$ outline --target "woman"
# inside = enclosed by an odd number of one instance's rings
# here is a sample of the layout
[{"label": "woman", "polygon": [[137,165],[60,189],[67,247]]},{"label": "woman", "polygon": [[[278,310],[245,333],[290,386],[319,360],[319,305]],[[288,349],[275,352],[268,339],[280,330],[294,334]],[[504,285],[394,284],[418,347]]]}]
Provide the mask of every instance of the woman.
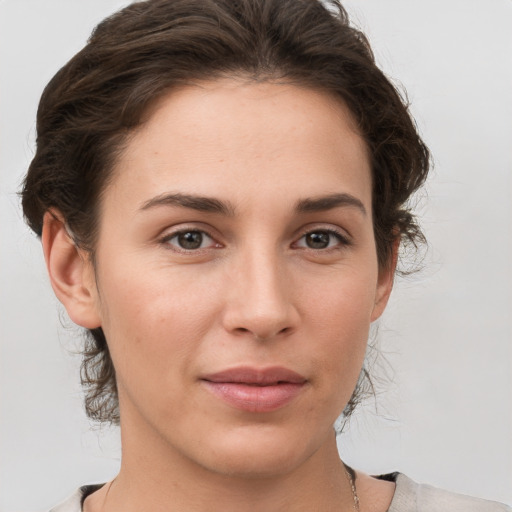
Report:
[{"label": "woman", "polygon": [[82,489],[58,510],[245,510],[391,510],[502,510],[506,507],[418,486],[401,474],[374,478],[353,471],[338,459],[333,424],[342,411],[348,417],[357,402],[369,327],[382,313],[390,295],[400,243],[421,243],[422,235],[405,203],[426,179],[429,156],[398,94],[375,65],[364,37],[349,26],[341,8],[334,15],[318,2],[280,1],[155,2],[136,3],[99,25],[87,46],[56,75],[43,94],[38,115],[38,148],[25,182],[22,200],[27,221],[42,240],[52,287],[74,322],[90,331],[90,340],[85,354],[86,406],[90,418],[121,423],[123,458],[120,474],[106,485]]}]

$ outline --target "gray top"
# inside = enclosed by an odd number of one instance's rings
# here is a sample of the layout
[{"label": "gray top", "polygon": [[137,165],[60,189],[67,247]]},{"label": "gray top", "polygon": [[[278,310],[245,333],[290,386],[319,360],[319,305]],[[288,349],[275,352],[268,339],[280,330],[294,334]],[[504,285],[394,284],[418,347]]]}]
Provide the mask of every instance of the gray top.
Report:
[{"label": "gray top", "polygon": [[[500,503],[448,492],[425,484],[418,484],[406,476],[400,473],[395,473],[388,475],[384,475],[380,478],[396,482],[396,487],[393,499],[388,512],[512,512],[512,508]],[[100,488],[104,484],[81,487],[70,497],[66,501],[54,508],[49,512],[82,512],[82,503],[88,495]]]},{"label": "gray top", "polygon": [[402,474],[398,474],[396,478],[396,487],[394,496],[388,512],[504,512],[512,512],[512,509],[506,505],[495,502],[453,493],[424,484],[419,484]]}]

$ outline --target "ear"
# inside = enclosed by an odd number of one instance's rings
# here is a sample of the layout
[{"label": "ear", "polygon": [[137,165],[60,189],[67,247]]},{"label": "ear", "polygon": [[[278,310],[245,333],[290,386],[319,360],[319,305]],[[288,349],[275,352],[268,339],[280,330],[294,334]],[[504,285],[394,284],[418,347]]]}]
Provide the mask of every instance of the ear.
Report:
[{"label": "ear", "polygon": [[392,247],[392,253],[388,263],[385,267],[379,268],[379,272],[375,300],[375,304],[372,312],[371,319],[372,322],[378,319],[384,311],[389,299],[393,287],[395,272],[397,264],[400,241],[400,235],[397,235]]},{"label": "ear", "polygon": [[45,260],[51,284],[55,294],[59,300],[64,306],[69,316],[74,323],[89,329],[100,327],[101,323],[99,312],[99,305],[93,266],[88,255],[82,250],[77,247],[67,230],[62,215],[53,209],[45,213],[43,221],[42,242]]}]

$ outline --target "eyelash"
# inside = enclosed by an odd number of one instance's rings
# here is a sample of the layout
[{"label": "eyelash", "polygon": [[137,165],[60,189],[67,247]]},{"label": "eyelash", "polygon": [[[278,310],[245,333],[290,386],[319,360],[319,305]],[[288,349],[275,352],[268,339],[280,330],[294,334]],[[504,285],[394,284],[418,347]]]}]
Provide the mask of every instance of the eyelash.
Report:
[{"label": "eyelash", "polygon": [[172,250],[186,254],[199,253],[205,251],[203,250],[208,249],[211,247],[192,249],[188,249],[177,246],[169,243],[170,241],[180,236],[189,233],[200,233],[204,237],[205,235],[214,242],[215,247],[213,248],[221,247],[221,244],[217,243],[212,235],[203,229],[191,228],[186,228],[166,235],[159,240],[161,244],[168,247],[172,245],[171,251]]},{"label": "eyelash", "polygon": [[[336,238],[339,243],[332,247],[321,248],[301,247],[301,249],[312,251],[326,252],[333,250],[338,250],[352,245],[352,241],[343,233],[331,228],[318,228],[305,230],[293,245],[304,239],[307,235],[323,233]],[[223,246],[219,243],[215,242],[215,238],[204,229],[191,228],[187,229],[186,228],[166,235],[159,240],[160,243],[168,247],[174,244],[170,244],[170,241],[180,236],[189,233],[198,233],[211,239],[215,244],[213,248],[219,248]],[[194,249],[187,249],[174,245],[171,250],[185,254],[200,253],[212,247],[201,247]]]},{"label": "eyelash", "polygon": [[295,244],[299,241],[303,239],[308,235],[322,233],[328,234],[330,236],[336,238],[339,244],[335,246],[319,249],[308,247],[303,247],[304,249],[314,251],[326,252],[332,250],[338,250],[352,245],[352,242],[346,234],[334,229],[330,228],[317,228],[315,229],[309,229],[306,231],[304,231]]}]

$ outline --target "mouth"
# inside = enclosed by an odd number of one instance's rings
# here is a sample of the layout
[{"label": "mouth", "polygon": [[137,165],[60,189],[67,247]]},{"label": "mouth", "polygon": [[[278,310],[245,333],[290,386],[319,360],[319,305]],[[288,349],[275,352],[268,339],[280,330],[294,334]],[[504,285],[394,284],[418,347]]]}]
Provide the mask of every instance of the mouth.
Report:
[{"label": "mouth", "polygon": [[294,371],[281,367],[274,367],[263,369],[247,367],[239,367],[204,376],[200,379],[212,394],[234,408],[248,412],[271,412],[286,406],[300,394],[307,382],[306,378]]}]

